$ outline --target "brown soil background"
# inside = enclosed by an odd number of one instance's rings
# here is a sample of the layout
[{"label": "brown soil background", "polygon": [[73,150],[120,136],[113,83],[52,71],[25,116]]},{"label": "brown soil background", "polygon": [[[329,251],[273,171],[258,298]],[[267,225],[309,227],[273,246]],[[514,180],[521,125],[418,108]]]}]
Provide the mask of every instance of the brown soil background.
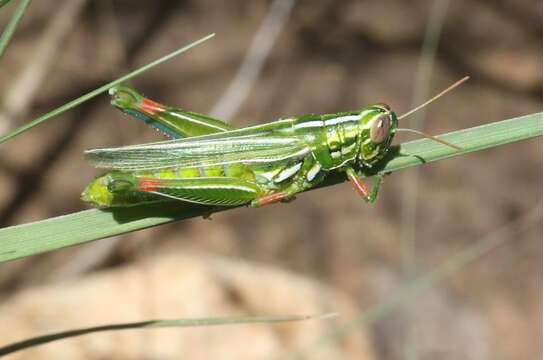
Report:
[{"label": "brown soil background", "polygon": [[[303,194],[290,204],[258,209],[238,209],[214,215],[212,221],[194,219],[119,237],[5,264],[0,269],[0,304],[23,289],[58,281],[78,255],[98,252],[110,241],[110,247],[87,267],[73,269],[75,276],[132,263],[148,256],[177,250],[198,251],[280,267],[325,283],[349,294],[364,310],[385,300],[402,282],[401,200],[407,171],[388,176],[377,204],[365,206],[347,184]],[[11,117],[12,128],[169,51],[213,31],[217,38],[137,78],[132,84],[153,99],[206,114],[227,88],[268,8],[268,1],[162,1],[88,1],[56,53],[45,79],[26,111]],[[299,1],[275,45],[251,93],[231,123],[241,127],[307,113],[325,113],[356,109],[371,103],[385,102],[401,113],[410,107],[417,63],[432,1]],[[529,0],[453,1],[448,13],[431,86],[432,94],[465,75],[472,75],[470,82],[429,107],[425,131],[436,134],[540,111],[543,105],[543,3]],[[418,341],[425,359],[450,358],[446,349],[462,346],[478,349],[473,358],[530,359],[543,352],[542,223],[534,223],[511,236],[505,244],[447,279],[419,301],[414,321],[419,329]],[[416,239],[418,273],[424,273],[498,228],[522,217],[541,202],[542,142],[537,138],[420,167]],[[99,172],[84,162],[83,149],[147,142],[161,139],[160,135],[111,108],[105,94],[64,115],[3,145],[0,154],[0,224],[8,226],[82,210],[87,206],[78,199],[82,188]],[[35,47],[56,10],[49,1],[35,1],[29,11],[0,65],[1,92],[4,98],[28,61],[35,57]],[[389,316],[370,329],[379,359],[402,359],[405,326],[401,316]],[[2,10],[0,21],[5,24],[9,14]]]}]

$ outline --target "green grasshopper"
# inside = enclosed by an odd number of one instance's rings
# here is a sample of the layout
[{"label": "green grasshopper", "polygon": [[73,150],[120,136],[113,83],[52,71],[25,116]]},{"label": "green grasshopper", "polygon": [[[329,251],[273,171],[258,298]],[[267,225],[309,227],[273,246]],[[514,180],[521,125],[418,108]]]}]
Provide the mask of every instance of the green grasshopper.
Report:
[{"label": "green grasshopper", "polygon": [[[117,86],[110,90],[113,105],[170,136],[174,140],[113,148],[95,149],[84,152],[87,160],[96,167],[112,170],[90,182],[82,194],[82,199],[101,207],[123,207],[173,199],[186,202],[219,206],[234,206],[247,204],[256,207],[293,199],[296,194],[314,187],[323,181],[326,176],[335,172],[344,173],[355,189],[366,202],[375,202],[384,174],[378,173],[371,192],[357,174],[379,163],[390,149],[395,132],[413,129],[398,129],[398,120],[426,105],[467,79],[463,79],[426,103],[399,117],[385,104],[372,105],[357,111],[320,115],[306,115],[236,130],[225,122],[200,114],[166,106],[145,98],[134,90],[125,86]],[[459,147],[420,132],[424,136],[454,148]]]}]

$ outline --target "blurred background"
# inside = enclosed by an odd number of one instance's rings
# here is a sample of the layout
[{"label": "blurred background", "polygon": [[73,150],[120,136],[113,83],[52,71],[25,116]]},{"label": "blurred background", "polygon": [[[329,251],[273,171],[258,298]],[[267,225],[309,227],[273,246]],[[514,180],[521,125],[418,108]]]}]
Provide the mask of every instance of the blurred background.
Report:
[{"label": "blurred background", "polygon": [[[386,179],[376,205],[365,205],[347,183],[303,194],[295,202],[258,209],[241,208],[213,215],[211,221],[198,218],[0,265],[0,344],[47,332],[106,323],[169,317],[217,316],[235,314],[303,314],[339,312],[334,320],[276,326],[140,331],[93,335],[53,344],[12,357],[23,359],[204,359],[279,358],[310,347],[309,359],[527,359],[543,352],[543,290],[541,202],[542,140],[535,139],[463,156],[396,173]],[[411,108],[414,98],[435,93],[467,74],[472,80],[427,108],[424,130],[435,135],[540,111],[543,105],[543,3],[531,0],[457,1],[344,0],[208,1],[65,0],[33,2],[0,65],[0,128],[3,133],[176,48],[213,32],[217,37],[130,82],[153,100],[226,119],[239,128],[296,115],[354,110],[376,102],[386,102],[400,114]],[[112,108],[105,94],[3,145],[0,154],[0,225],[19,224],[88,209],[79,199],[80,190],[100,172],[88,165],[81,155],[85,149],[163,140],[162,135]],[[325,333],[390,300],[398,289],[501,230],[508,241],[440,282],[409,305],[386,313],[369,324],[351,326],[345,335],[318,348],[313,345]],[[428,24],[433,24],[433,36],[442,35],[432,65],[431,50],[421,52]],[[6,25],[14,4],[0,11],[0,24]],[[410,139],[398,135],[396,143]]]}]

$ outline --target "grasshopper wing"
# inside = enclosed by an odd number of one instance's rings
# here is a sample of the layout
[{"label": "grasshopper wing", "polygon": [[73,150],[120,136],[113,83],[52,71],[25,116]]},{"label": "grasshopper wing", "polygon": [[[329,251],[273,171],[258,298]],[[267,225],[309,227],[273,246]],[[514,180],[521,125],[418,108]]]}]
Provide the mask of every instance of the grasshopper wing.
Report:
[{"label": "grasshopper wing", "polygon": [[84,153],[90,163],[97,167],[102,168],[131,171],[142,170],[153,170],[169,168],[186,168],[202,166],[211,166],[236,163],[250,164],[255,163],[261,163],[270,164],[276,162],[302,158],[310,152],[310,146],[304,138],[293,136],[284,136],[271,132],[264,132],[250,133],[249,128],[210,135],[162,142],[113,148],[90,150]]}]

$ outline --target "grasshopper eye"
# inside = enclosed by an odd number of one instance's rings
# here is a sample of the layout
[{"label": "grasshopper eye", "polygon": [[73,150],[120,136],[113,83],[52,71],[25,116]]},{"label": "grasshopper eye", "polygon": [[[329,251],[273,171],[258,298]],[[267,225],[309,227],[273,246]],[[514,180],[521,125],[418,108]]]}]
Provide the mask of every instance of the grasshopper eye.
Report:
[{"label": "grasshopper eye", "polygon": [[375,144],[380,144],[388,138],[390,130],[391,123],[391,119],[390,115],[381,115],[378,119],[374,121],[370,129],[370,135],[371,141]]}]

